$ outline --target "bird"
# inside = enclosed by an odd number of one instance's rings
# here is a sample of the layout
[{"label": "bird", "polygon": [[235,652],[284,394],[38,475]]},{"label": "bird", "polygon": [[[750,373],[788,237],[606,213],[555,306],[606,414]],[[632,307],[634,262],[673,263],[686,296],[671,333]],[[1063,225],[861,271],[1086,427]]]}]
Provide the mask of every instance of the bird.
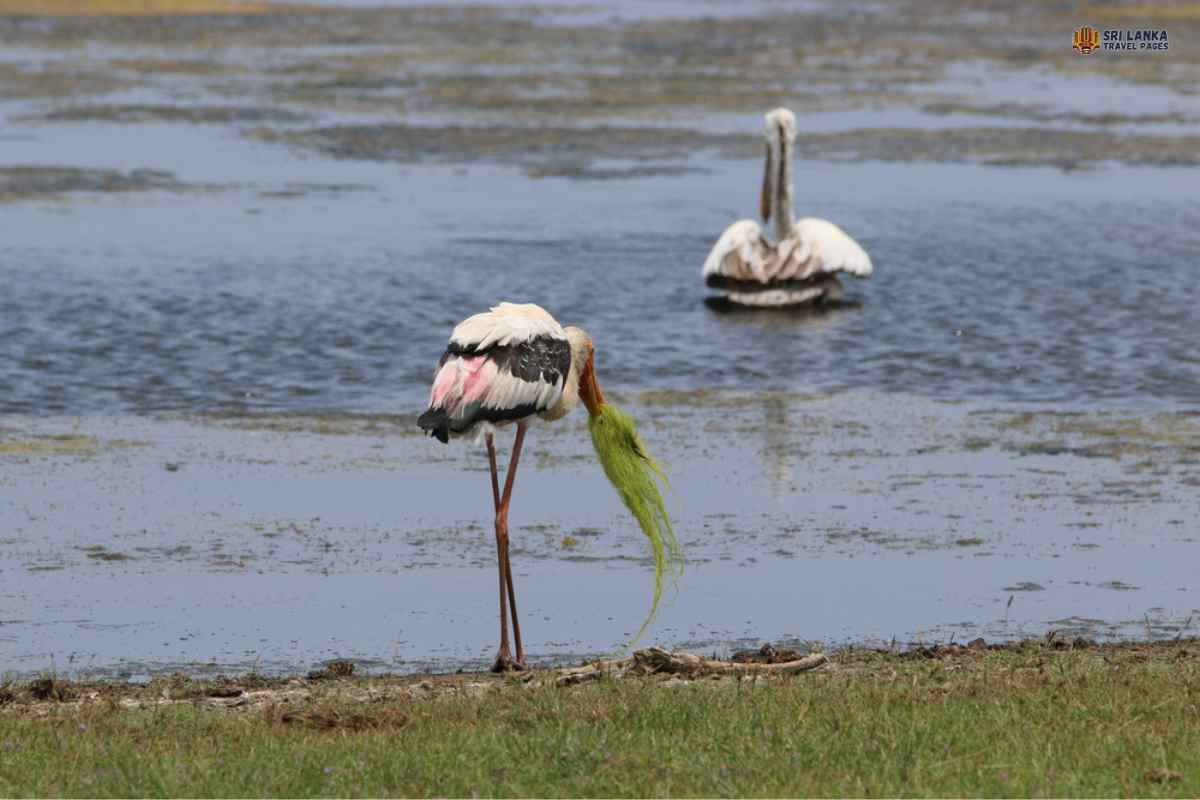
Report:
[{"label": "bird", "polygon": [[[680,552],[653,475],[663,476],[659,466],[648,454],[629,416],[607,403],[595,375],[595,348],[589,335],[579,327],[563,326],[538,304],[501,302],[487,311],[469,317],[454,327],[447,347],[435,370],[428,407],[417,419],[419,427],[444,444],[452,437],[474,436],[485,443],[490,468],[499,577],[500,645],[492,669],[497,672],[525,668],[525,654],[521,638],[509,551],[508,514],[521,451],[530,422],[537,418],[551,422],[565,417],[582,401],[588,412],[593,444],[606,474],[654,547],[656,584],[651,616],[657,607],[664,564]],[[495,439],[498,428],[515,424],[516,431],[502,492],[497,467]],[[508,621],[511,616],[514,651],[510,648]]]},{"label": "bird", "polygon": [[708,287],[726,290],[727,302],[740,306],[773,308],[829,303],[841,299],[842,287],[836,273],[843,272],[861,279],[870,276],[873,270],[871,259],[863,249],[837,225],[820,218],[793,219],[793,153],[796,136],[795,115],[787,108],[776,108],[765,115],[766,154],[759,212],[767,223],[774,215],[776,241],[772,243],[755,220],[745,219],[733,223],[725,230],[708,255],[701,272]]}]

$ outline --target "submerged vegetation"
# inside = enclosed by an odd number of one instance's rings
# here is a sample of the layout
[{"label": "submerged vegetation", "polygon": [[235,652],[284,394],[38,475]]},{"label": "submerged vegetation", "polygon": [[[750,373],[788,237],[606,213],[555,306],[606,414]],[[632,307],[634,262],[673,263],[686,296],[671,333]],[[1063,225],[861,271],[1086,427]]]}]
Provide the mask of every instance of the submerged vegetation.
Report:
[{"label": "submerged vegetation", "polygon": [[193,16],[197,15],[260,14],[280,11],[279,6],[269,2],[247,2],[243,0],[0,0],[0,15],[21,16],[58,16],[69,17],[126,16]]},{"label": "submerged vegetation", "polygon": [[[1097,8],[1064,9],[1026,1],[998,15],[942,0],[932,4],[895,0],[843,14],[836,4],[771,11],[770,24],[752,13],[713,18],[620,16],[596,25],[594,9],[557,6],[408,6],[373,8],[231,0],[0,0],[0,43],[32,50],[33,57],[0,67],[0,97],[55,101],[15,113],[23,126],[56,125],[96,120],[135,125],[163,121],[236,126],[242,136],[349,159],[452,163],[483,161],[517,166],[533,176],[624,179],[694,171],[696,154],[707,151],[738,158],[758,157],[761,141],[745,119],[775,105],[792,105],[805,119],[798,153],[803,159],[954,162],[1077,169],[1120,163],[1164,167],[1200,165],[1195,127],[1200,111],[1192,101],[1200,91],[1200,17],[1161,6],[1137,6],[1139,18],[1171,27],[1170,58],[1080,59],[1062,37]],[[1111,93],[1112,102],[1080,106],[1076,97]],[[194,97],[224,98],[232,105],[195,103]],[[1015,101],[1008,87],[1035,84]],[[128,104],[131,92],[147,100]]]}]

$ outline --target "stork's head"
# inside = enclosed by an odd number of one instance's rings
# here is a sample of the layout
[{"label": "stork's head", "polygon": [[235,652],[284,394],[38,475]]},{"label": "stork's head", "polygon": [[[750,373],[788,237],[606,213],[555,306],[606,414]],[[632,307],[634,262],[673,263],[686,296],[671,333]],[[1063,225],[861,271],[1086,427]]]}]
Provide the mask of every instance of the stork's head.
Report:
[{"label": "stork's head", "polygon": [[773,212],[772,203],[778,192],[785,189],[784,168],[788,152],[792,147],[796,137],[796,128],[795,117],[791,111],[781,107],[768,112],[765,116],[766,153],[760,207],[760,212],[765,222],[769,221]]},{"label": "stork's head", "polygon": [[587,408],[590,416],[597,416],[600,412],[600,407],[605,401],[595,376],[594,363],[594,347],[592,341],[586,332],[578,327],[568,326],[564,330],[567,336],[571,354],[571,369],[573,374],[578,376],[578,395]]}]

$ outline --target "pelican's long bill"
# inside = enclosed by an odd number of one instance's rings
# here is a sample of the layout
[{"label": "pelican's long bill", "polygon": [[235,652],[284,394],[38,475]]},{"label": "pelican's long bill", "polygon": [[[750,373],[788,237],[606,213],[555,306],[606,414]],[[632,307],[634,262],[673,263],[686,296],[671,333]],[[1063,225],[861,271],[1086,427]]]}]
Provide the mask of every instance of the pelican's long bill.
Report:
[{"label": "pelican's long bill", "polygon": [[664,574],[669,568],[675,578],[682,573],[682,552],[673,530],[657,481],[668,482],[659,464],[648,454],[632,418],[618,408],[605,402],[596,381],[593,358],[590,354],[580,378],[580,395],[589,412],[589,429],[596,454],[608,479],[651,543],[655,564],[655,585],[650,612],[628,646],[636,643],[655,616],[662,591]]},{"label": "pelican's long bill", "polygon": [[764,170],[760,200],[760,213],[765,223],[769,222],[772,213],[771,202],[771,188],[770,181],[771,171],[771,151],[769,143],[766,148],[764,162]]}]

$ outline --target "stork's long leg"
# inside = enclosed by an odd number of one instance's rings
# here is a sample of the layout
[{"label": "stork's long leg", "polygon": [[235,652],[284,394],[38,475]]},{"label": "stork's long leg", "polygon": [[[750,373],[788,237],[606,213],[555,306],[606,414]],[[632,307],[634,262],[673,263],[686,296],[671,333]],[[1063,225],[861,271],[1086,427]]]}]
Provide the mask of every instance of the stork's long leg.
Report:
[{"label": "stork's long leg", "polygon": [[518,421],[512,454],[506,476],[504,493],[500,503],[499,515],[502,519],[503,541],[503,568],[506,582],[516,648],[516,666],[524,667],[524,654],[519,625],[510,559],[507,521],[508,509],[520,454],[527,426],[526,421]]},{"label": "stork's long leg", "polygon": [[489,433],[485,436],[487,447],[496,512],[495,521],[495,532],[497,547],[499,586],[500,623],[501,634],[499,650],[493,667],[493,671],[502,671],[510,667],[511,661],[508,639],[508,623],[506,573],[507,538],[506,521],[500,513],[500,501],[493,434]]},{"label": "stork's long leg", "polygon": [[494,511],[498,514],[500,506],[500,498],[496,457],[493,434],[487,433],[485,437],[489,460],[491,475],[491,483],[494,501]]},{"label": "stork's long leg", "polygon": [[[524,661],[523,646],[521,641],[510,560],[506,548],[502,558],[498,549],[498,559],[502,559],[501,569],[503,569],[517,652],[517,663],[522,665]],[[498,475],[493,434],[487,434],[485,438],[487,446],[491,473],[494,504],[497,517],[499,516],[501,499],[498,482]],[[507,534],[506,517],[504,530]],[[510,486],[506,478],[506,489]],[[504,541],[507,545],[507,536]]]}]

